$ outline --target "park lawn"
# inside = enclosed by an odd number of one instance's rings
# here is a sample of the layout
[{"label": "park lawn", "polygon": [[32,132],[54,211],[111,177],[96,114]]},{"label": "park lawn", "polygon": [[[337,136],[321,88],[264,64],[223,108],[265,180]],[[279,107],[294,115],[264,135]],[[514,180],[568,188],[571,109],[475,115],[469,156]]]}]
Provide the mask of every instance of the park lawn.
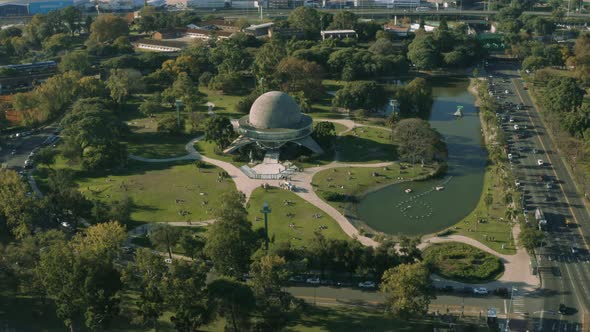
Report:
[{"label": "park lawn", "polygon": [[[481,196],[475,209],[461,221],[441,233],[452,234],[460,234],[474,239],[502,254],[516,254],[516,247],[512,237],[512,231],[513,223],[509,222],[505,220],[506,206],[502,201],[504,194],[503,186],[499,183],[500,177],[493,175],[488,165],[484,177],[484,183]],[[485,205],[485,197],[489,191],[493,196],[493,202],[489,209]],[[513,193],[516,203],[520,200],[520,192],[517,191]],[[478,223],[475,221],[482,218],[485,219],[486,223]],[[501,247],[504,243],[504,248]]]},{"label": "park lawn", "polygon": [[127,145],[127,149],[128,153],[138,156],[157,159],[160,158],[169,158],[183,156],[187,154],[185,146],[191,139],[200,135],[198,134],[188,135],[184,134],[180,135],[168,135],[156,132],[156,120],[147,118],[133,121],[131,127],[131,133],[124,138]]},{"label": "park lawn", "polygon": [[[203,237],[205,237],[207,232],[208,226],[198,226],[192,227],[186,226],[175,226],[175,229],[179,229],[181,233],[189,233]],[[154,244],[151,241],[148,235],[143,235],[139,236],[131,237],[131,243],[138,246],[151,249],[155,248]],[[173,253],[180,255],[185,255],[186,253],[180,245],[176,245],[171,248]]]},{"label": "park lawn", "polygon": [[234,110],[234,106],[245,96],[231,95],[225,94],[219,91],[215,91],[204,87],[199,87],[199,91],[204,95],[204,102],[198,109],[199,111],[206,112],[208,111],[208,107],[205,103],[209,102],[213,103],[215,106],[213,110],[217,115],[223,115],[227,116],[231,118],[239,118],[246,114],[239,113]]},{"label": "park lawn", "polygon": [[431,268],[432,272],[444,278],[451,280],[469,283],[483,283],[492,281],[497,279],[504,273],[504,266],[499,258],[491,254],[472,246],[463,243],[455,242],[450,242],[446,243],[440,243],[431,245],[424,249],[423,254],[423,258],[426,263]]},{"label": "park lawn", "polygon": [[[90,199],[97,199],[107,202],[127,197],[131,197],[134,206],[131,215],[132,222],[137,223],[183,221],[199,221],[212,219],[213,210],[219,205],[222,193],[235,190],[235,186],[232,180],[228,178],[218,183],[217,176],[221,169],[208,164],[199,171],[191,161],[187,161],[164,163],[149,163],[130,161],[126,169],[112,172],[108,175],[101,174],[96,175],[74,169],[76,181],[79,185],[79,190]],[[47,169],[42,167],[36,173],[42,189],[46,187]],[[53,168],[63,168],[67,166],[61,157]],[[188,215],[180,216],[179,210],[188,211]],[[177,199],[185,202],[175,203]]]},{"label": "park lawn", "polygon": [[359,162],[372,163],[388,161],[392,161],[396,159],[397,155],[395,147],[390,138],[390,130],[371,127],[357,127],[342,135],[336,142],[336,153],[338,161],[343,162]]},{"label": "park lawn", "polygon": [[324,86],[325,93],[322,98],[312,101],[311,106],[311,111],[308,115],[314,118],[320,118],[337,119],[346,118],[349,112],[335,112],[332,104],[332,100],[334,97],[333,93],[340,89],[344,86],[345,82],[344,81],[330,80],[323,80],[322,83]]},{"label": "park lawn", "polygon": [[[345,240],[349,238],[341,229],[337,222],[320,209],[307,202],[292,192],[274,187],[267,190],[259,188],[253,192],[247,205],[250,219],[252,220],[254,229],[260,228],[264,228],[264,222],[263,215],[260,211],[266,201],[272,211],[268,216],[269,238],[274,239],[275,243],[289,241],[296,247],[301,247],[306,246],[313,237],[315,231],[321,231],[326,238],[335,239],[341,239]],[[319,218],[314,218],[315,213],[322,216]],[[326,229],[320,230],[320,226],[327,226]],[[284,201],[289,201],[291,205],[286,205]],[[289,227],[290,224],[295,224],[294,228]]]}]

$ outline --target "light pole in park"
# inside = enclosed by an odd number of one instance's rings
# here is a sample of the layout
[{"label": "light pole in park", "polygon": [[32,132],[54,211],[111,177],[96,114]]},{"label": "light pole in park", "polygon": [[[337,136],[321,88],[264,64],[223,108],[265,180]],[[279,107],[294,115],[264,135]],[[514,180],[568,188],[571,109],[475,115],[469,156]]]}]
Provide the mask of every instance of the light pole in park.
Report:
[{"label": "light pole in park", "polygon": [[265,248],[268,252],[269,246],[268,225],[268,215],[271,211],[270,207],[269,207],[267,202],[264,202],[262,210],[260,212],[264,214],[265,235]]},{"label": "light pole in park", "polygon": [[178,99],[175,102],[176,109],[177,113],[177,125],[180,131],[181,122],[180,119],[180,110],[183,105],[183,104],[182,100]]}]

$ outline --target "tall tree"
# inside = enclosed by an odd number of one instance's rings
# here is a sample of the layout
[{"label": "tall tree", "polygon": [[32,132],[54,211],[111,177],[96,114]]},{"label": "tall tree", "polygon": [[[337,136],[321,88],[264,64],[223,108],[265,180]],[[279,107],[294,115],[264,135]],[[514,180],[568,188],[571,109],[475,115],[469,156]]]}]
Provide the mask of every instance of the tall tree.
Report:
[{"label": "tall tree", "polygon": [[242,196],[237,192],[232,192],[223,195],[221,205],[216,212],[216,222],[210,226],[207,232],[207,241],[204,250],[208,257],[210,257],[217,271],[224,275],[237,277],[241,277],[248,272],[252,253],[256,246],[256,237],[251,224],[247,219],[247,213]]},{"label": "tall tree", "polygon": [[391,269],[385,271],[381,282],[380,289],[385,298],[387,309],[390,313],[403,318],[407,318],[411,316],[423,315],[427,313],[430,300],[434,298],[430,289],[431,282],[429,270],[422,263],[416,263],[412,264],[403,264]]},{"label": "tall tree", "polygon": [[92,23],[90,29],[91,34],[88,39],[101,43],[114,40],[121,36],[125,36],[129,33],[129,29],[126,21],[122,18],[118,16],[111,14],[100,14]]},{"label": "tall tree", "polygon": [[257,77],[258,83],[262,88],[262,90],[267,90],[275,86],[274,77],[277,67],[281,60],[287,56],[285,46],[280,40],[273,39],[261,47],[256,54],[253,65],[253,71]]},{"label": "tall tree", "polygon": [[139,71],[131,69],[112,69],[106,82],[106,86],[110,91],[111,98],[120,105],[124,104],[125,100],[132,94],[141,90],[143,87],[141,79],[142,75]]},{"label": "tall tree", "polygon": [[219,278],[209,284],[208,289],[209,300],[212,310],[220,316],[225,318],[226,322],[225,331],[237,332],[247,330],[250,324],[250,315],[255,306],[255,299],[251,288],[245,284],[230,278]]},{"label": "tall tree", "polygon": [[37,202],[28,194],[28,189],[25,183],[20,178],[18,174],[12,170],[0,169],[0,224],[3,229],[18,239],[23,238],[30,234],[33,228],[34,221],[38,213],[37,208]]},{"label": "tall tree", "polygon": [[205,126],[205,130],[206,140],[214,142],[217,146],[217,148],[221,150],[228,146],[232,141],[235,136],[234,129],[228,117],[222,116],[216,116],[208,119]]},{"label": "tall tree", "polygon": [[353,13],[349,11],[339,11],[333,18],[332,22],[329,27],[331,29],[355,29],[358,17]]},{"label": "tall tree", "polygon": [[430,127],[429,123],[421,119],[413,118],[411,119],[405,119],[399,122],[394,129],[392,136],[398,147],[398,152],[401,158],[413,164],[417,162],[426,163],[434,160],[447,150],[442,141],[440,134]]},{"label": "tall tree", "polygon": [[434,39],[431,34],[423,32],[418,32],[415,38],[408,46],[408,59],[414,64],[417,69],[424,69],[426,70],[435,68],[439,62],[439,53]]},{"label": "tall tree", "polygon": [[323,78],[323,68],[315,62],[310,62],[292,57],[286,57],[277,65],[275,78],[279,84],[281,90],[287,92],[303,92],[307,98],[312,98],[320,97],[323,93],[322,76]]},{"label": "tall tree", "polygon": [[173,315],[170,319],[177,332],[191,332],[196,331],[203,325],[209,322],[212,314],[207,304],[206,279],[207,267],[202,261],[189,262],[178,260],[173,262],[166,282],[167,292],[167,301],[171,308]]},{"label": "tall tree", "polygon": [[150,250],[141,248],[137,250],[134,260],[134,264],[129,265],[124,274],[124,280],[127,287],[133,289],[139,290],[140,294],[136,303],[137,305],[136,315],[141,323],[155,329],[157,332],[159,328],[158,319],[163,314],[166,304],[165,300],[168,293],[165,283],[167,275],[167,268],[161,256],[153,253]]},{"label": "tall tree", "polygon": [[181,234],[180,229],[173,227],[169,225],[163,224],[151,229],[149,236],[152,243],[157,249],[161,250],[165,250],[168,254],[170,259],[172,259],[172,248],[175,246],[179,239]]},{"label": "tall tree", "polygon": [[303,30],[306,34],[307,38],[314,38],[319,35],[321,27],[320,15],[318,11],[312,8],[304,6],[300,6],[302,7],[298,7],[289,14],[288,21],[291,27],[296,28]]}]

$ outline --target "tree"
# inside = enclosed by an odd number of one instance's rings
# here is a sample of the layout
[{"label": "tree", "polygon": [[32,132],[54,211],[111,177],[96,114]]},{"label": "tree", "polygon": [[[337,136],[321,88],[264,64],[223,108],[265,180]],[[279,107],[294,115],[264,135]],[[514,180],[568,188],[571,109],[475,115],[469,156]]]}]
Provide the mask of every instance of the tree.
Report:
[{"label": "tree", "polygon": [[387,311],[395,315],[403,318],[407,318],[411,316],[422,315],[427,313],[430,300],[434,298],[430,290],[431,281],[430,278],[430,273],[426,267],[420,263],[403,264],[391,269],[385,271],[381,281],[380,290],[385,298]]},{"label": "tree", "polygon": [[105,85],[99,78],[92,76],[81,77],[78,83],[79,91],[78,98],[91,98],[95,97],[105,99],[109,97],[109,93]]},{"label": "tree", "polygon": [[204,250],[207,256],[210,257],[218,273],[229,276],[239,277],[248,272],[249,267],[250,257],[256,245],[256,237],[251,224],[247,219],[247,212],[243,204],[243,197],[237,192],[228,193],[223,196],[221,205],[216,212],[216,222],[210,226],[207,232],[207,241]]},{"label": "tree", "polygon": [[165,307],[165,299],[167,295],[165,281],[167,274],[167,268],[161,256],[153,253],[147,249],[141,248],[136,251],[134,263],[129,265],[124,274],[124,281],[128,288],[139,290],[140,294],[136,303],[137,307],[136,313],[141,323],[152,327],[158,332],[158,318],[163,314]]},{"label": "tree", "polygon": [[167,294],[167,302],[171,307],[173,315],[170,319],[177,332],[190,332],[197,331],[199,327],[209,322],[211,318],[211,312],[207,306],[206,276],[207,268],[203,262],[189,262],[178,260],[173,262],[166,282]]},{"label": "tree", "polygon": [[178,123],[178,119],[176,115],[172,114],[166,114],[159,118],[157,125],[157,132],[164,133],[170,135],[177,135],[182,133],[184,126],[184,119],[181,118],[179,127]]},{"label": "tree", "polygon": [[37,164],[42,165],[49,167],[55,162],[55,157],[56,157],[58,153],[59,152],[51,147],[43,147],[45,148],[41,148],[34,156],[34,159]]},{"label": "tree", "polygon": [[222,116],[216,116],[208,119],[205,126],[205,130],[206,140],[209,142],[213,141],[217,145],[218,149],[222,150],[230,144],[235,136],[234,129],[228,117]]},{"label": "tree", "polygon": [[257,295],[263,297],[276,296],[286,284],[290,274],[285,259],[278,256],[266,255],[263,256],[252,264],[250,274],[252,279],[250,281],[254,291]]},{"label": "tree", "polygon": [[417,69],[422,69],[427,70],[435,68],[438,65],[439,61],[438,57],[439,55],[434,39],[431,34],[423,33],[417,33],[415,38],[408,46],[408,59],[414,64]]},{"label": "tree", "polygon": [[154,98],[147,98],[141,103],[139,107],[139,111],[145,116],[149,117],[153,117],[153,116],[161,111],[162,111],[162,106],[160,102]]},{"label": "tree", "polygon": [[116,221],[111,221],[97,224],[87,228],[82,232],[77,234],[73,239],[72,246],[75,251],[101,258],[105,258],[109,261],[111,261],[118,255],[123,242],[127,237],[125,227]]},{"label": "tree", "polygon": [[318,144],[324,148],[330,148],[332,141],[336,134],[335,126],[333,122],[323,121],[315,123],[312,135],[314,139],[318,142]]},{"label": "tree", "polygon": [[242,76],[238,73],[221,73],[213,77],[209,83],[208,87],[212,90],[217,90],[222,91],[229,94],[241,94],[244,90],[244,80]]},{"label": "tree", "polygon": [[112,69],[106,82],[106,86],[110,91],[111,98],[120,105],[124,103],[128,96],[139,91],[143,88],[141,79],[142,75],[139,71],[131,69]]},{"label": "tree", "polygon": [[194,235],[190,232],[183,232],[180,237],[178,241],[178,246],[180,246],[184,252],[185,255],[193,259],[193,260],[199,257],[203,257],[203,250],[205,245],[205,241],[202,237]]},{"label": "tree", "polygon": [[150,231],[149,236],[151,243],[159,250],[165,250],[168,254],[170,259],[172,259],[172,249],[176,244],[180,238],[181,234],[179,229],[166,224],[162,224],[154,228]]},{"label": "tree", "polygon": [[530,252],[533,252],[534,249],[542,245],[543,241],[544,241],[545,237],[544,233],[540,230],[536,228],[532,227],[522,226],[519,235],[519,243],[526,249]]},{"label": "tree", "polygon": [[75,33],[79,31],[80,27],[78,23],[81,19],[81,10],[74,6],[69,6],[61,10],[61,15],[63,19],[66,26],[67,26],[72,37]]},{"label": "tree", "polygon": [[184,101],[192,100],[192,99],[197,97],[197,91],[195,86],[192,80],[186,72],[180,72],[171,87],[167,88],[162,95],[163,98],[170,103],[174,103],[174,100],[180,99]]},{"label": "tree", "polygon": [[347,82],[344,87],[338,90],[332,102],[333,106],[345,108],[350,110],[361,109],[367,109],[372,110],[380,108],[385,104],[387,97],[382,87],[374,81],[356,81],[352,82]]},{"label": "tree", "polygon": [[43,49],[51,54],[56,54],[61,51],[66,50],[70,48],[72,44],[72,38],[68,35],[64,33],[59,33],[53,35],[47,39],[43,41]]},{"label": "tree", "polygon": [[389,39],[385,38],[379,38],[369,47],[369,51],[370,51],[377,54],[383,55],[387,55],[391,54],[395,52],[395,48],[394,45]]},{"label": "tree", "polygon": [[315,38],[320,34],[321,25],[320,16],[317,10],[309,7],[302,6],[298,7],[289,14],[288,20],[290,27],[297,28],[303,30],[306,34],[306,38]]},{"label": "tree", "polygon": [[484,202],[486,206],[486,208],[489,212],[489,210],[492,205],[494,201],[493,196],[491,193],[487,193],[485,197],[484,198]]},{"label": "tree", "polygon": [[87,74],[91,66],[90,60],[87,51],[73,51],[75,52],[70,52],[63,56],[59,64],[59,68],[61,72],[72,71],[76,71],[82,74]]},{"label": "tree", "polygon": [[399,247],[400,257],[404,263],[408,263],[411,264],[422,259],[422,253],[418,246],[421,243],[420,238],[411,238],[404,236],[400,237]]},{"label": "tree", "polygon": [[275,85],[273,79],[278,65],[282,59],[286,57],[286,49],[284,45],[280,40],[273,39],[261,47],[256,54],[253,65],[253,71],[257,78],[258,82],[262,88],[262,90],[267,90]]},{"label": "tree", "polygon": [[570,77],[556,77],[548,81],[547,87],[544,94],[545,106],[548,110],[557,114],[574,111],[582,105],[584,94],[584,90],[581,89],[575,79]]},{"label": "tree", "polygon": [[590,33],[584,33],[579,36],[576,40],[575,44],[574,49],[576,72],[578,78],[587,85],[590,83]]},{"label": "tree", "polygon": [[329,26],[329,29],[355,29],[357,22],[357,16],[353,13],[349,11],[339,11],[333,18],[332,22]]},{"label": "tree", "polygon": [[[78,247],[75,251],[71,244],[64,241],[57,241],[41,253],[40,261],[36,268],[36,275],[47,296],[53,299],[57,308],[57,316],[74,332],[82,321],[86,327],[93,331],[104,330],[108,328],[111,321],[119,312],[119,299],[118,294],[122,287],[119,274],[106,254],[100,250],[107,247],[93,246]],[[101,233],[102,240],[111,236],[107,233]],[[89,229],[89,234],[94,232]]]},{"label": "tree", "polygon": [[90,29],[91,34],[88,39],[95,41],[99,43],[103,43],[110,40],[114,40],[119,37],[128,35],[129,29],[126,21],[122,17],[116,16],[112,14],[100,14],[92,23]]},{"label": "tree", "polygon": [[280,61],[276,69],[275,77],[282,91],[289,92],[303,92],[307,98],[316,98],[323,95],[323,87],[322,82],[323,70],[321,66],[316,63],[298,59],[293,57],[287,57]]},{"label": "tree", "polygon": [[444,148],[440,134],[430,127],[429,123],[423,120],[415,118],[401,120],[394,129],[392,137],[398,146],[398,152],[401,158],[414,164],[418,161],[424,163],[432,161],[443,152]]},{"label": "tree", "polygon": [[61,124],[64,129],[64,144],[63,155],[72,160],[81,161],[84,168],[87,169],[109,168],[120,165],[127,160],[127,154],[125,150],[125,146],[121,144],[120,139],[126,128],[114,115],[103,101],[99,99],[90,98],[88,99],[80,99],[72,106],[72,111],[65,116],[61,122]]},{"label": "tree", "polygon": [[214,312],[220,316],[226,318],[226,323],[225,330],[235,332],[247,330],[250,323],[250,314],[253,310],[255,306],[255,299],[251,288],[244,284],[232,279],[223,277],[211,282],[208,287],[209,304]]},{"label": "tree", "polygon": [[22,239],[31,233],[37,212],[37,204],[33,197],[29,196],[26,184],[22,181],[17,173],[11,170],[4,169],[0,169],[0,224],[3,229],[18,239]]}]

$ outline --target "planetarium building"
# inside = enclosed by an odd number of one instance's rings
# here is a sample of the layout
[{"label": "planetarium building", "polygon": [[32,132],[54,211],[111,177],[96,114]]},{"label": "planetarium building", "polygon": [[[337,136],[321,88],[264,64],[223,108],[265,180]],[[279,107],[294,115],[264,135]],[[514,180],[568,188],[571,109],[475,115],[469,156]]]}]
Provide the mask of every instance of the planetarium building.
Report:
[{"label": "planetarium building", "polygon": [[320,154],[324,151],[310,136],[312,132],[313,121],[311,117],[301,113],[299,106],[292,97],[285,93],[277,91],[271,91],[264,94],[257,98],[253,104],[248,115],[243,117],[238,120],[237,132],[241,135],[223,152],[230,153],[250,144],[256,144],[266,150],[276,150],[288,142],[294,143],[305,147],[316,153]]}]

